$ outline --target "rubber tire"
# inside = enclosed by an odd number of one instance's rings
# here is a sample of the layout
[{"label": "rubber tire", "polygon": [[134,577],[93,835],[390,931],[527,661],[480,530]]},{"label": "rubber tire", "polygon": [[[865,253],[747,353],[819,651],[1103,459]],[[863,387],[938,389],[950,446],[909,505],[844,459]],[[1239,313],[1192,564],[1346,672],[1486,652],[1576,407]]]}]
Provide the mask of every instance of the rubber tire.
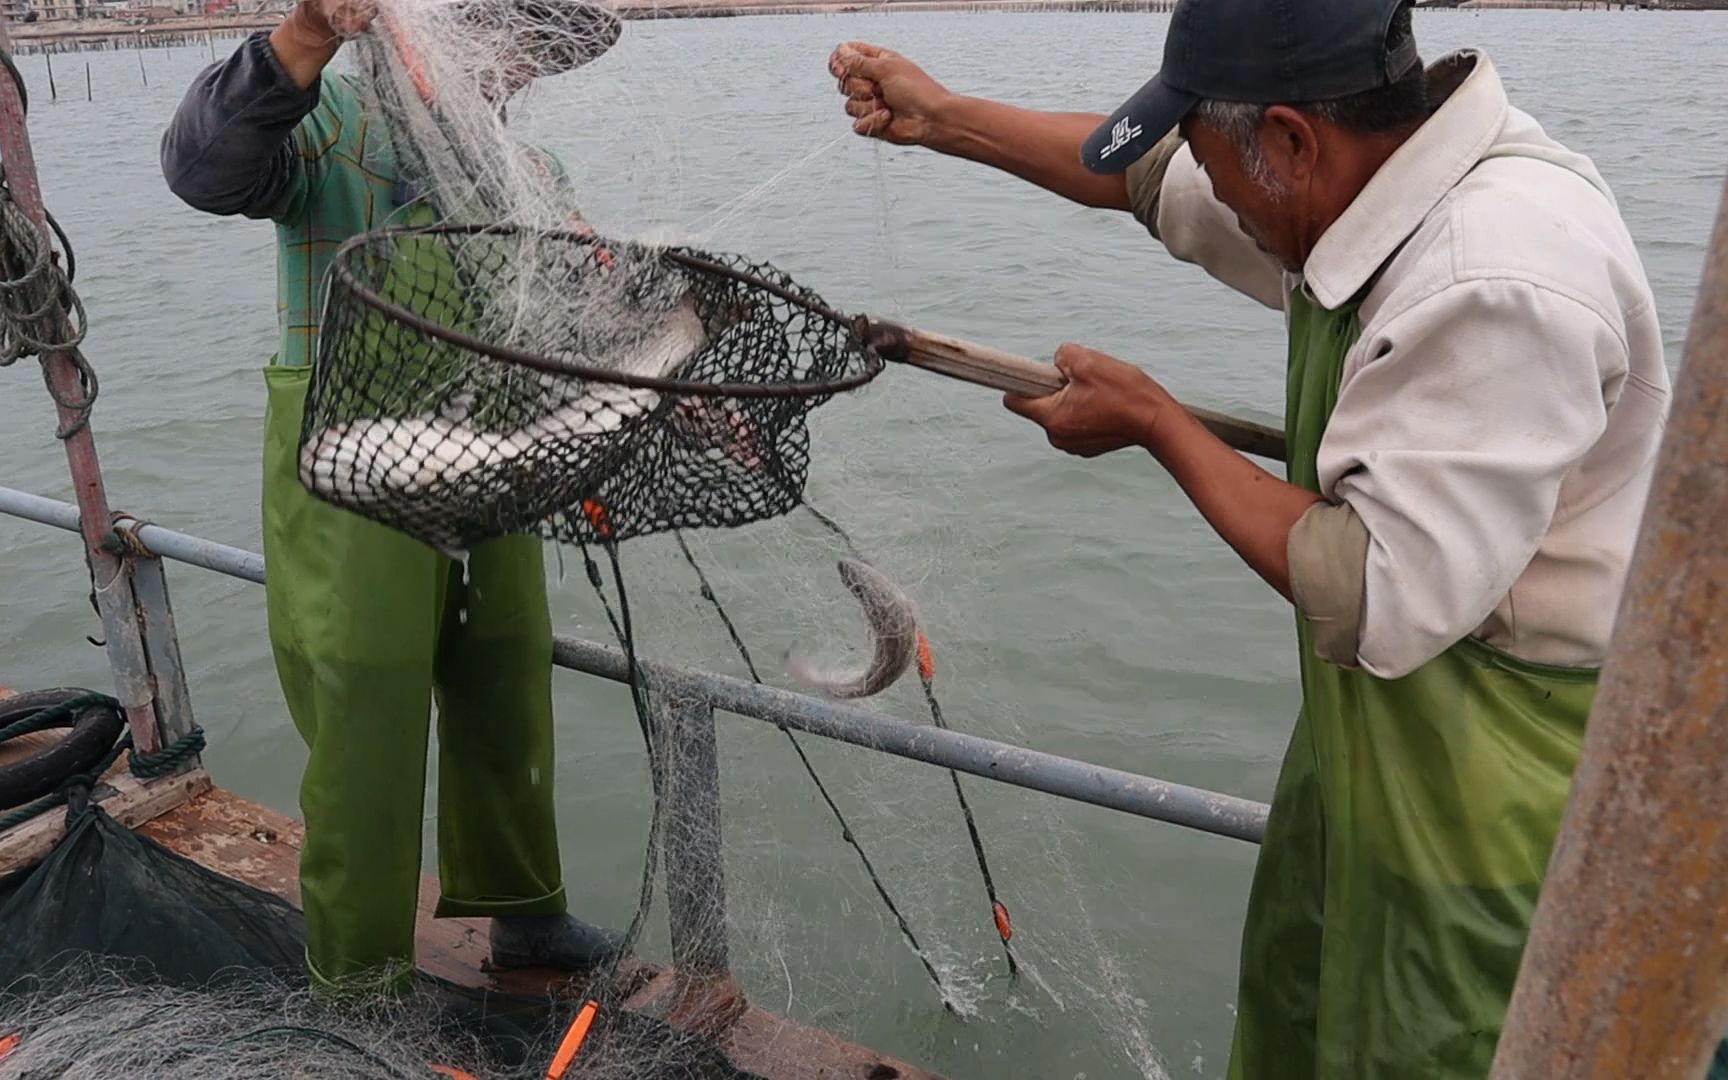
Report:
[{"label": "rubber tire", "polygon": [[[66,779],[95,768],[114,747],[126,725],[120,711],[104,704],[92,704],[51,726],[71,728],[64,738],[23,759],[0,767],[0,810],[20,806],[54,792]],[[54,688],[20,693],[0,700],[0,728],[40,711],[92,693],[79,688]]]}]

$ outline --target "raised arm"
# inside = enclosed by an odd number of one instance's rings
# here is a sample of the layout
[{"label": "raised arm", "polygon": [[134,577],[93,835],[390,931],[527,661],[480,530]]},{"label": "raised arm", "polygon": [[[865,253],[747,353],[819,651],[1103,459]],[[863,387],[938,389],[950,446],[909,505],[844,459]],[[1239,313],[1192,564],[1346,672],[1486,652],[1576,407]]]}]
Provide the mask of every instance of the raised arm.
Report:
[{"label": "raised arm", "polygon": [[170,189],[187,204],[202,211],[223,215],[272,216],[303,179],[304,162],[291,143],[292,130],[319,104],[320,76],[346,35],[362,31],[373,17],[369,0],[304,0],[273,32],[252,34],[229,58],[206,69],[192,84],[164,133],[160,149],[162,171]]},{"label": "raised arm", "polygon": [[1130,212],[1179,260],[1196,264],[1227,285],[1276,310],[1283,307],[1283,276],[1275,260],[1259,249],[1239,227],[1234,214],[1213,196],[1210,182],[1174,131],[1124,173],[1102,176],[1084,167],[1081,152],[1082,143],[1106,118],[1098,114],[1036,111],[952,93],[911,61],[880,46],[853,42],[839,46],[828,60],[857,133],[901,145],[915,145],[999,169],[1082,205]]},{"label": "raised arm", "polygon": [[853,41],[835,49],[829,67],[847,97],[846,110],[854,119],[854,131],[901,145],[916,145],[1000,169],[1083,205],[1128,211],[1131,207],[1127,183],[1121,175],[1105,176],[1092,173],[1082,165],[1080,149],[1085,138],[1105,119],[1102,115],[1035,111],[950,92],[911,61],[885,48]]}]

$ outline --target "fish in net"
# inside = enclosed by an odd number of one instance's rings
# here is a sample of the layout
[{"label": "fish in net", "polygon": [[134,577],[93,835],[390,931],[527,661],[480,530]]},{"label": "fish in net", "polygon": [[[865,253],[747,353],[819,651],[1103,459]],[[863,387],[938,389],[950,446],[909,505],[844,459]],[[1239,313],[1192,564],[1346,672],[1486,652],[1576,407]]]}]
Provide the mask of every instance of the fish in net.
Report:
[{"label": "fish in net", "polygon": [[[301,480],[317,496],[453,553],[506,533],[531,533],[564,542],[615,542],[676,529],[738,527],[786,513],[800,504],[811,461],[806,416],[831,396],[868,383],[884,365],[860,340],[855,325],[773,268],[734,257],[607,242],[568,231],[535,233],[525,227],[440,225],[367,234],[341,248],[329,287],[318,358],[307,400],[300,460]],[[514,296],[524,261],[555,277],[558,300],[517,311]]]}]

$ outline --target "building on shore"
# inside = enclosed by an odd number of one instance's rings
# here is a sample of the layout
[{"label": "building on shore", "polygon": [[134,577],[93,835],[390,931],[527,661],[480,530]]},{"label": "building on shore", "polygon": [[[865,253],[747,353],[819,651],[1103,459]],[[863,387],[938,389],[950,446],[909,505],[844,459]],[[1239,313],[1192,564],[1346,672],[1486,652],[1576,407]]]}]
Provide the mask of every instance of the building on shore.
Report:
[{"label": "building on shore", "polygon": [[57,21],[86,18],[88,4],[83,0],[31,0],[30,5],[37,14],[40,21]]}]

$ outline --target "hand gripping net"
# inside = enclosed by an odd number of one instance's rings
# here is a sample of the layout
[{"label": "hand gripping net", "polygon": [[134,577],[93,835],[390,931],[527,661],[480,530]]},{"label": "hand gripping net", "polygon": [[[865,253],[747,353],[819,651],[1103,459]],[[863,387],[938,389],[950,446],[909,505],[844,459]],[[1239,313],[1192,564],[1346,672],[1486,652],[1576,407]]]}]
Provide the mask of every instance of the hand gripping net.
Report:
[{"label": "hand gripping net", "polygon": [[739,526],[785,513],[800,504],[810,461],[805,415],[835,394],[868,383],[883,367],[855,325],[771,267],[732,257],[597,241],[593,236],[512,226],[442,225],[378,230],[349,240],[335,256],[299,448],[301,481],[317,496],[452,553],[506,533],[531,533],[556,541],[614,542],[671,529]]}]

